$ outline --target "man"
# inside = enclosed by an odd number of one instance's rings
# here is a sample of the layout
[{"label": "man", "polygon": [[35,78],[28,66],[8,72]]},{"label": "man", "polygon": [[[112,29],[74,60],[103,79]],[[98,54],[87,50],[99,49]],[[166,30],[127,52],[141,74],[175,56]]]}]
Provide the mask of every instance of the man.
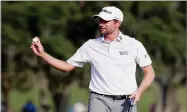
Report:
[{"label": "man", "polygon": [[[99,19],[99,24],[100,32],[103,36],[99,37],[95,39],[91,39],[84,43],[71,58],[66,61],[59,60],[54,58],[45,52],[42,45],[41,45],[40,41],[34,42],[32,43],[31,47],[34,53],[42,58],[49,64],[58,69],[62,71],[67,72],[71,71],[77,67],[83,67],[84,64],[88,62],[91,64],[91,79],[89,87],[90,91],[90,95],[88,109],[89,112],[127,112],[129,108],[129,98],[134,98],[134,104],[132,108],[131,112],[135,112],[137,111],[136,107],[136,103],[140,98],[142,94],[152,82],[154,79],[154,71],[151,65],[152,62],[146,50],[142,44],[138,41],[126,35],[124,35],[120,32],[119,28],[123,19],[123,14],[120,9],[113,6],[104,7],[98,15],[92,16]],[[141,67],[144,73],[144,77],[138,89],[137,87],[135,74],[136,68],[136,63]]]}]

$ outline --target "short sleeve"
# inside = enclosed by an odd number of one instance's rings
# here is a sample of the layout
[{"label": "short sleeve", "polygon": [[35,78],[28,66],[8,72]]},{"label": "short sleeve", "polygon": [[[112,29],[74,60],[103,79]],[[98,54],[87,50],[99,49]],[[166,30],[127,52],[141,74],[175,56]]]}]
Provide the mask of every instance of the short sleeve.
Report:
[{"label": "short sleeve", "polygon": [[68,63],[74,66],[79,67],[83,67],[85,63],[89,62],[90,58],[89,59],[88,48],[88,44],[87,46],[88,42],[87,42],[83,44],[76,52],[72,57],[67,60]]},{"label": "short sleeve", "polygon": [[149,55],[146,50],[142,43],[138,41],[136,41],[136,47],[137,53],[136,58],[136,62],[140,67],[144,67],[150,65],[152,62]]}]

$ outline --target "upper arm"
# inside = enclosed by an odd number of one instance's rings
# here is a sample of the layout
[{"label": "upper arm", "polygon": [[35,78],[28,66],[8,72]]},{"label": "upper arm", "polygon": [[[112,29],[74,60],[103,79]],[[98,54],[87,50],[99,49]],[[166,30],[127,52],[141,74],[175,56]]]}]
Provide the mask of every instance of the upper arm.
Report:
[{"label": "upper arm", "polygon": [[[90,57],[88,51],[88,42],[87,42],[83,44],[75,53],[72,57],[67,60],[67,63],[71,64],[73,66],[79,67],[83,67],[84,64],[88,62],[90,62]],[[71,66],[70,67],[71,69]]]},{"label": "upper arm", "polygon": [[147,65],[149,66],[141,67],[144,73],[144,75],[151,74],[149,75],[154,75],[154,71],[152,65]]},{"label": "upper arm", "polygon": [[142,43],[138,41],[135,41],[136,49],[136,62],[141,68],[146,67],[150,65],[151,65],[152,62],[149,56],[149,55],[146,50]]}]

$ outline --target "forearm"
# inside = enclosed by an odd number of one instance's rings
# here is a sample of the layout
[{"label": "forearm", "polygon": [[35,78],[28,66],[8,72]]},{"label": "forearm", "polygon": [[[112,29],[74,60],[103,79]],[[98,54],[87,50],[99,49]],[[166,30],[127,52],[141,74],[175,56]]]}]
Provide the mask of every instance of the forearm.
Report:
[{"label": "forearm", "polygon": [[72,70],[76,67],[74,67],[66,62],[62,60],[57,59],[53,57],[45,52],[43,52],[41,56],[42,60],[43,59],[49,64],[57,69],[62,70],[60,71],[67,72]]},{"label": "forearm", "polygon": [[144,77],[137,91],[141,92],[139,93],[141,94],[148,88],[153,81],[155,76],[154,70],[152,68],[151,71],[147,72],[144,73]]}]

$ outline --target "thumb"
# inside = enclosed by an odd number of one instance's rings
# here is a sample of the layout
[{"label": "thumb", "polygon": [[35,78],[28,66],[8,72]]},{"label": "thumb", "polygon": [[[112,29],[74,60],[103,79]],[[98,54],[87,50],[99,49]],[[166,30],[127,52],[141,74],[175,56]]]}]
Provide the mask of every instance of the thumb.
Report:
[{"label": "thumb", "polygon": [[34,37],[37,38],[38,42],[37,40],[37,43],[41,44],[40,40],[41,39],[37,36]]},{"label": "thumb", "polygon": [[134,92],[133,94],[131,94],[129,98],[132,98],[136,96]]}]

